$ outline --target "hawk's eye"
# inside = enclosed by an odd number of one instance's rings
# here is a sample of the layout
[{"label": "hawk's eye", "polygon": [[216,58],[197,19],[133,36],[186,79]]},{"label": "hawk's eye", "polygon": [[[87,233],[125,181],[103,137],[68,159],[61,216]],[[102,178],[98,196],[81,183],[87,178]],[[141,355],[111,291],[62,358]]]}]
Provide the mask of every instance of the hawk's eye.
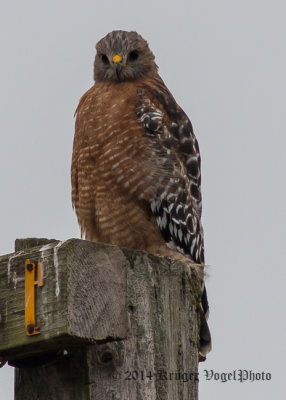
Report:
[{"label": "hawk's eye", "polygon": [[109,62],[108,58],[104,53],[103,55],[102,53],[101,58],[104,64],[109,64]]},{"label": "hawk's eye", "polygon": [[138,51],[134,50],[135,51],[131,51],[128,57],[129,61],[132,62],[136,60],[137,60],[137,59],[139,55]]}]

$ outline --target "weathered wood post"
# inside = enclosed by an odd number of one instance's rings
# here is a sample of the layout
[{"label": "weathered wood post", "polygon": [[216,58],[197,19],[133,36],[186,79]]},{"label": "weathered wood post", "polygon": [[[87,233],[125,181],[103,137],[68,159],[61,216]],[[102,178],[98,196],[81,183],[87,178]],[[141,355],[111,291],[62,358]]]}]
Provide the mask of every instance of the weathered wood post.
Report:
[{"label": "weathered wood post", "polygon": [[[144,252],[76,239],[71,239],[63,242],[40,239],[16,240],[15,253],[0,257],[0,360],[8,360],[10,365],[16,366],[15,399],[20,400],[140,400],[196,400],[198,391],[198,316],[197,311],[200,295],[200,286],[196,273],[180,262],[154,256]],[[33,313],[31,300],[25,294],[25,274],[27,269],[37,268],[38,262],[43,269],[43,286],[35,285],[35,324],[30,322],[27,329],[27,305]],[[34,279],[40,279],[40,270]]]}]

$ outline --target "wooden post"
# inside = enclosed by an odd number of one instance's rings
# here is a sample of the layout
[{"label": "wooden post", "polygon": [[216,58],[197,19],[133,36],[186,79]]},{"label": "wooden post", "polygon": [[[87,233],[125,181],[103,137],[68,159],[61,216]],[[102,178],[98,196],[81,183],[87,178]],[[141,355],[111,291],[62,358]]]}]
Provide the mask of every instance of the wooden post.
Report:
[{"label": "wooden post", "polygon": [[[16,252],[0,257],[0,359],[8,361],[10,365],[16,366],[15,400],[136,400],[140,399],[163,400],[196,400],[198,395],[198,306],[200,299],[200,284],[196,273],[180,262],[154,256],[144,252],[76,239],[72,239],[62,242],[43,239],[16,240]],[[25,262],[28,258],[36,266],[40,261],[44,266],[44,287],[35,286],[35,319],[40,333],[32,336],[27,335],[25,329]]]}]

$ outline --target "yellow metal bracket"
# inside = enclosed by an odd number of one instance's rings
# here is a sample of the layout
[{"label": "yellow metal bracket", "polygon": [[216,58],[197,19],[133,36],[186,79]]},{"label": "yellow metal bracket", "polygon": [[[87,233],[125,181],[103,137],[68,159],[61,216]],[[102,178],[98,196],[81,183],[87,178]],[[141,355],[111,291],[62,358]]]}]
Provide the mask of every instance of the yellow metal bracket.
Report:
[{"label": "yellow metal bracket", "polygon": [[42,262],[39,262],[37,268],[37,280],[35,280],[36,269],[36,265],[29,260],[28,258],[25,262],[25,322],[26,334],[29,336],[40,334],[39,327],[37,327],[35,317],[35,285],[38,285],[40,287],[44,285],[44,281],[43,277],[44,267]]}]

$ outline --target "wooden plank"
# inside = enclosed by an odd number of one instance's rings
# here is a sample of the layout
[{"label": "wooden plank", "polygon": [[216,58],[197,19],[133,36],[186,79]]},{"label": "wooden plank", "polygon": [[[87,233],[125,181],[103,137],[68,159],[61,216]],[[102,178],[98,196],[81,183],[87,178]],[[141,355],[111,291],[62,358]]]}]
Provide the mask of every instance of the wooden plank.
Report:
[{"label": "wooden plank", "polygon": [[[199,299],[200,288],[198,279],[194,271],[190,271],[184,264],[164,258],[159,258],[143,252],[135,252],[128,250],[123,250],[130,263],[130,267],[127,273],[127,299],[129,334],[127,340],[105,345],[105,351],[109,350],[113,360],[110,364],[100,368],[96,363],[89,363],[89,375],[93,381],[91,385],[91,399],[123,399],[134,400],[141,399],[174,400],[197,399],[198,335],[198,317],[196,312]],[[95,358],[96,352],[91,348],[88,356]],[[183,373],[189,375],[188,382],[183,382]]]},{"label": "wooden plank", "polygon": [[[103,340],[107,337],[122,338],[126,336],[127,328],[126,318],[124,319],[126,274],[126,260],[121,250],[115,247],[74,239],[64,242],[54,241],[50,243],[36,247],[29,248],[0,258],[0,309],[1,321],[0,338],[0,356],[11,360],[42,352],[43,341],[48,352],[56,348],[63,342],[76,343],[81,340],[93,341],[98,340]],[[27,336],[25,332],[24,307],[25,291],[24,277],[25,271],[24,267],[26,258],[35,263],[44,262],[44,277],[45,285],[40,288],[36,287],[36,320],[41,333],[32,337]],[[111,261],[116,259],[116,263]]]},{"label": "wooden plank", "polygon": [[[198,306],[200,299],[200,283],[195,271],[180,262],[154,256],[142,251],[136,251],[103,244],[73,239],[64,242],[53,242],[2,257],[0,261],[1,302],[5,303],[0,311],[3,318],[0,327],[0,354],[20,363],[16,371],[15,400],[87,400],[108,399],[133,400],[137,399],[174,400],[197,399],[198,387]],[[26,257],[45,264],[45,285],[37,290],[37,321],[42,334],[29,337],[24,335],[23,287],[24,261]],[[21,366],[21,357],[31,357],[24,364],[27,368]]]}]

